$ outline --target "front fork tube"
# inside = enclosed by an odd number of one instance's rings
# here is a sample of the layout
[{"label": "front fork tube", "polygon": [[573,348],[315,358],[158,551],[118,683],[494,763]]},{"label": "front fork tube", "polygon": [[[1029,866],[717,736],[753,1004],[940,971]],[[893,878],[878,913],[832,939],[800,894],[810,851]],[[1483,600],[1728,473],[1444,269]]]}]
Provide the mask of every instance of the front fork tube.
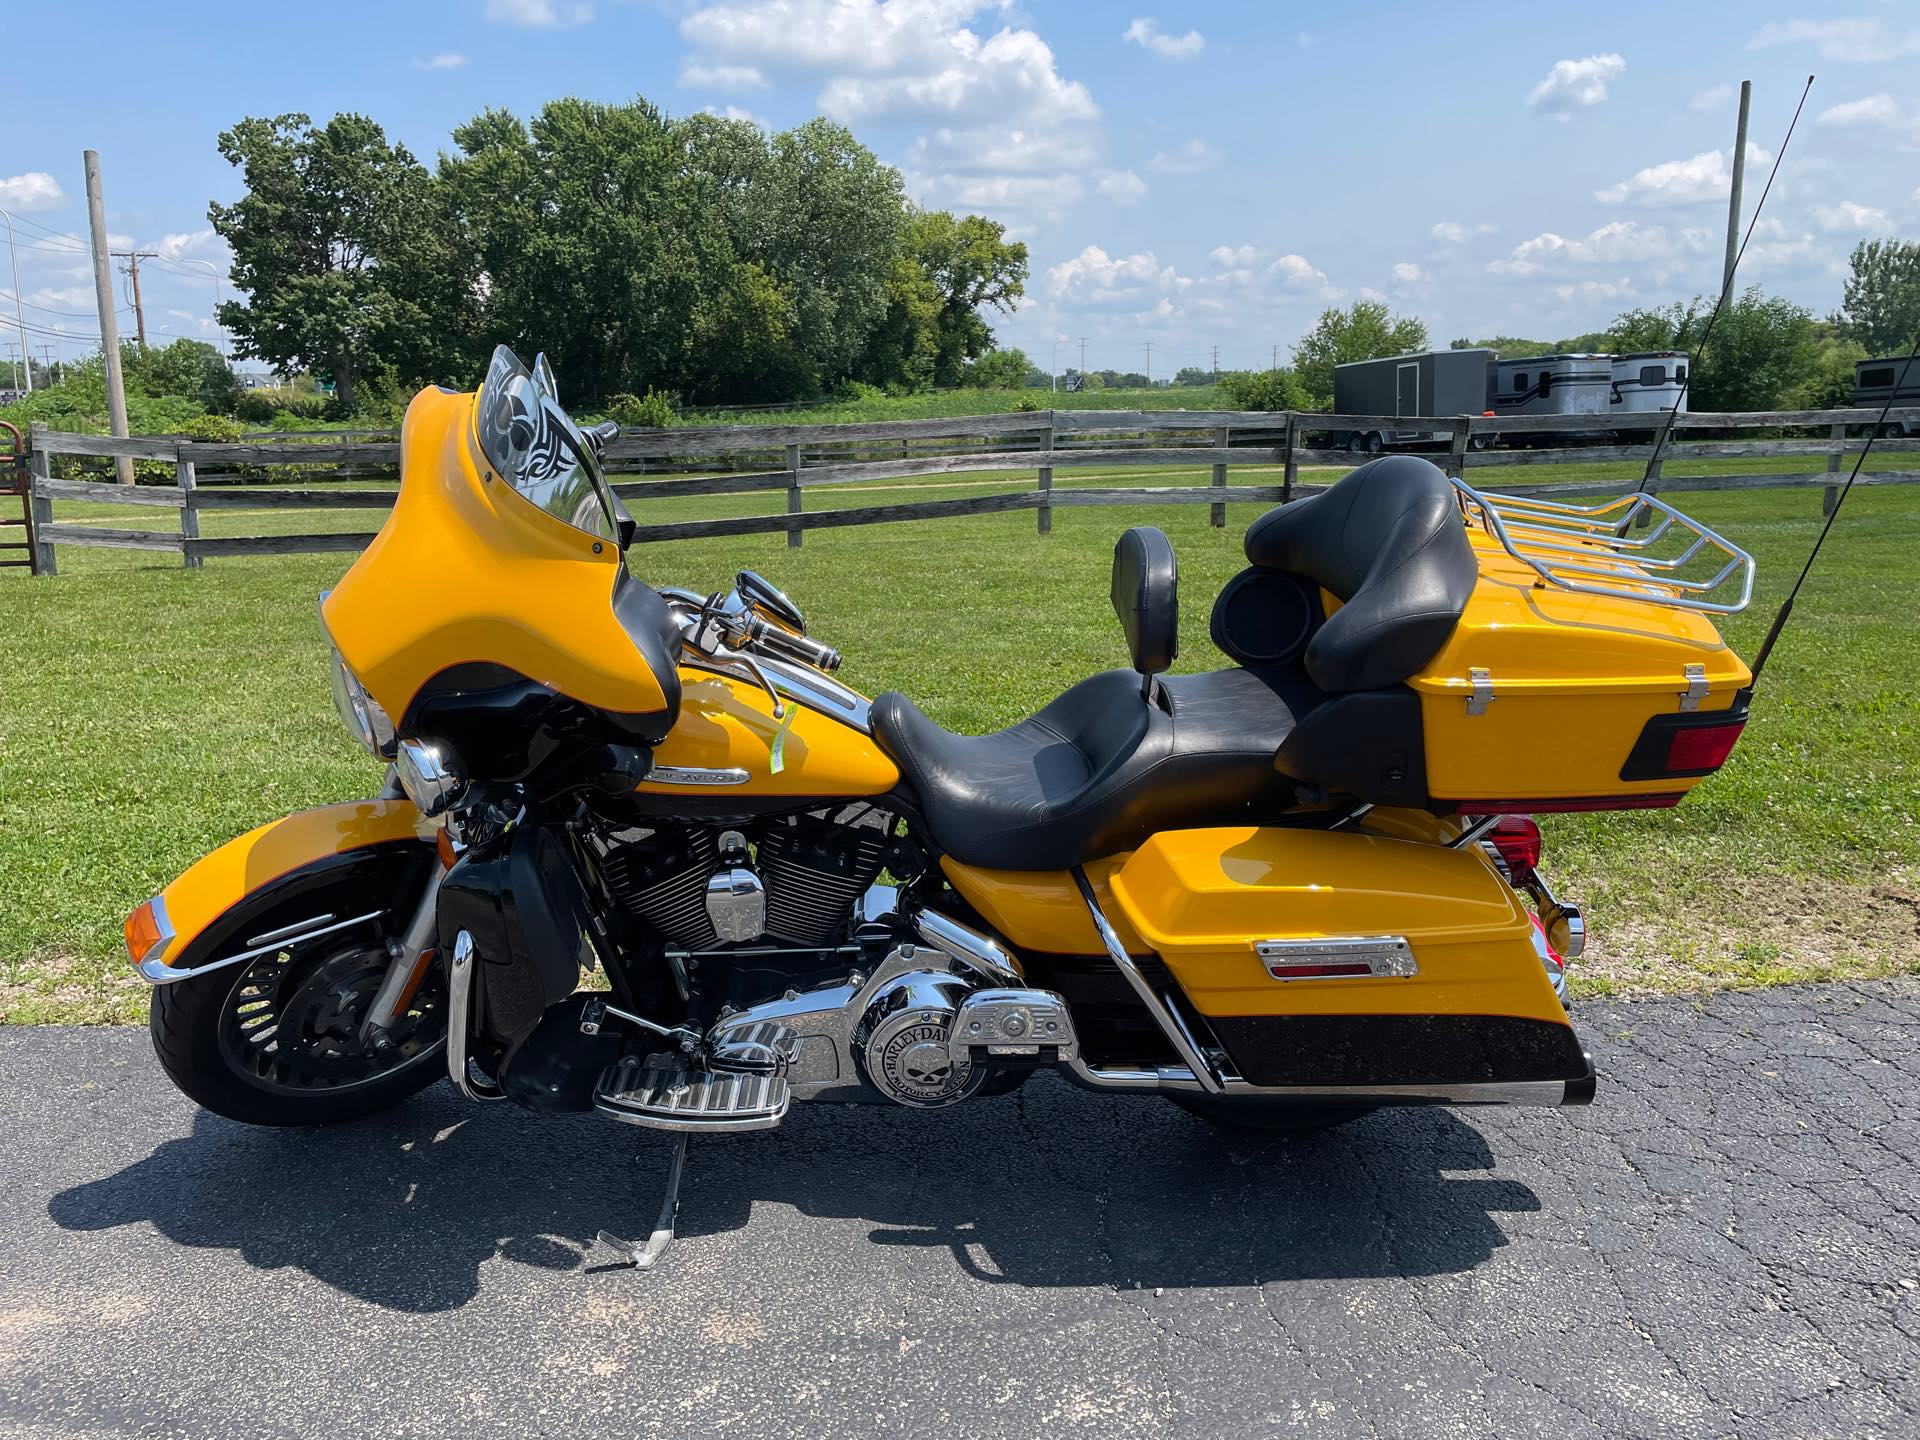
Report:
[{"label": "front fork tube", "polygon": [[437,899],[446,870],[443,864],[435,863],[403,936],[397,941],[388,941],[390,959],[388,967],[363,1024],[362,1037],[365,1044],[378,1053],[392,1043],[390,1031],[407,1009],[431,960],[437,913]]}]

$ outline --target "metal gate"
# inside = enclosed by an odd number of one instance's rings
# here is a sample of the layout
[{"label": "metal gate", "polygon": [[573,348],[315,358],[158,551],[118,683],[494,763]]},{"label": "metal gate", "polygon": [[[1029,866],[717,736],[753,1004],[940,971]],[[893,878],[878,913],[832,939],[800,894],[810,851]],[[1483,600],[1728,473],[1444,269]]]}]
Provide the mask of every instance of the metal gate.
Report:
[{"label": "metal gate", "polygon": [[[18,501],[21,514],[16,518],[10,512],[10,505],[0,510],[0,568],[19,567],[34,569],[37,556],[32,513],[31,483],[26,442],[18,427],[8,422],[0,421],[0,442],[11,447],[0,452],[0,504],[8,496]],[[17,528],[24,536],[23,540],[13,540],[9,532]]]}]

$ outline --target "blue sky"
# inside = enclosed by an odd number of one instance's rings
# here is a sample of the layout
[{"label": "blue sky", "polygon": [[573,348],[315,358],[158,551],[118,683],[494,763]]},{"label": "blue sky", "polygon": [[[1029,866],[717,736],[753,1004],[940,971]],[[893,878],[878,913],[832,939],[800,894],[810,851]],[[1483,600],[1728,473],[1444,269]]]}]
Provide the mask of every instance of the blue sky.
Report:
[{"label": "blue sky", "polygon": [[[3,32],[14,42],[0,170],[0,205],[13,211],[30,342],[77,354],[94,347],[88,265],[70,237],[85,234],[81,149],[100,149],[115,246],[134,240],[165,258],[142,269],[150,335],[207,335],[222,249],[206,224],[206,204],[238,191],[214,137],[243,115],[361,110],[429,161],[457,124],[490,104],[525,113],[564,93],[615,101],[642,93],[675,113],[713,107],[783,128],[822,112],[846,122],[925,202],[1000,218],[1033,249],[1027,301],[1000,331],[1036,359],[1106,367],[1170,373],[1182,365],[1256,366],[1285,351],[1324,306],[1369,294],[1425,319],[1435,340],[1500,332],[1551,338],[1599,326],[1624,307],[1685,297],[1717,286],[1738,81],[1754,81],[1749,211],[1809,73],[1819,77],[1742,275],[1825,313],[1836,305],[1846,253],[1862,234],[1920,235],[1920,3],[1600,5],[1067,3],[1063,0],[421,0],[303,6],[12,1]],[[18,62],[86,51],[102,68],[82,83],[71,66]],[[8,277],[0,344],[17,339]]]}]

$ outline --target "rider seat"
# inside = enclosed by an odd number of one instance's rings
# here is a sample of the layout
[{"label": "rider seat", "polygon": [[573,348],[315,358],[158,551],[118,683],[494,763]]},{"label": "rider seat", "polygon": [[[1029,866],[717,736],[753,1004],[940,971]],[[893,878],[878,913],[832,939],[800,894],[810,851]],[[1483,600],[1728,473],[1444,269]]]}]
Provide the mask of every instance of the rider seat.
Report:
[{"label": "rider seat", "polygon": [[946,732],[897,691],[881,695],[871,706],[872,732],[901,768],[939,848],[964,863],[1019,870],[1057,870],[1130,847],[1159,829],[1251,822],[1292,792],[1273,767],[1274,753],[1317,694],[1295,669],[1235,670],[1160,678],[1177,654],[1177,579],[1172,547],[1159,530],[1143,527],[1126,532],[1116,547],[1112,594],[1135,667],[1084,679],[1027,720],[991,735],[963,736]]},{"label": "rider seat", "polygon": [[[1302,784],[1388,804],[1425,803],[1420,706],[1402,682],[1426,665],[1452,635],[1479,573],[1450,481],[1427,460],[1399,454],[1367,463],[1318,496],[1270,511],[1250,528],[1244,548],[1255,569],[1298,577],[1313,593],[1305,650],[1284,660],[1203,674],[1164,676],[1177,654],[1177,581],[1171,545],[1159,530],[1128,530],[1116,547],[1112,594],[1135,666],[1085,679],[1025,721],[991,735],[962,737],[942,729],[899,692],[884,693],[871,705],[871,731],[895,762],[936,846],[962,863],[1017,870],[1055,870],[1132,848],[1157,830],[1265,823],[1296,802]],[[1341,603],[1321,617],[1321,588]]]}]

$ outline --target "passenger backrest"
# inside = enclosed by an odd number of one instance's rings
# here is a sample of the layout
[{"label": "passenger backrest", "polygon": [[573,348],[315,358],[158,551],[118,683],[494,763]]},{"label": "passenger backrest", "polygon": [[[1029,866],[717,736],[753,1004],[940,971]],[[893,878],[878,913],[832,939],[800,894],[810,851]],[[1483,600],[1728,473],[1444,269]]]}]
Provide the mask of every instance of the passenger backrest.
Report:
[{"label": "passenger backrest", "polygon": [[1178,618],[1177,575],[1174,551],[1166,535],[1156,527],[1132,527],[1121,535],[1115,547],[1110,596],[1126,637],[1132,668],[1148,679],[1168,669],[1178,654]]},{"label": "passenger backrest", "polygon": [[1367,462],[1319,495],[1267,512],[1247,532],[1244,551],[1254,565],[1301,575],[1324,587],[1343,602],[1307,645],[1304,662],[1309,677],[1325,692],[1379,689],[1403,681],[1420,670],[1443,647],[1458,622],[1478,576],[1478,566],[1451,483],[1433,463],[1412,455],[1391,455]]}]

